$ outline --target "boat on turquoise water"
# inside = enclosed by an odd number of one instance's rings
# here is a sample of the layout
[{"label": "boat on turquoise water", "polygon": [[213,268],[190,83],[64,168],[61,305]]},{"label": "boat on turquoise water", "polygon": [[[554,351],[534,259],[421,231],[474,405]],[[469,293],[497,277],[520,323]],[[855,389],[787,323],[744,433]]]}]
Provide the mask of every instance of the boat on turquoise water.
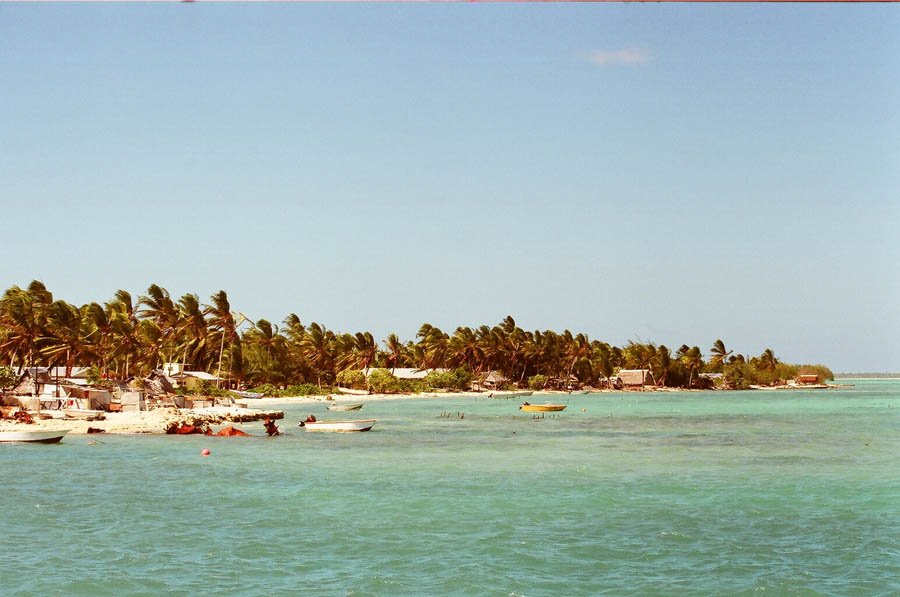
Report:
[{"label": "boat on turquoise water", "polygon": [[518,391],[514,394],[518,397],[525,397],[532,396],[534,392],[532,391]]},{"label": "boat on turquoise water", "polygon": [[362,408],[364,403],[352,403],[340,404],[332,403],[327,406],[327,410],[332,411],[357,411]]},{"label": "boat on turquoise water", "polygon": [[358,420],[343,420],[301,421],[298,425],[308,431],[335,432],[365,432],[370,430],[377,421],[374,419],[362,419]]},{"label": "boat on turquoise water", "polygon": [[527,401],[518,408],[524,412],[555,412],[565,410],[568,405],[560,404],[530,404]]},{"label": "boat on turquoise water", "polygon": [[5,443],[58,443],[71,430],[2,430],[0,433],[0,442]]}]

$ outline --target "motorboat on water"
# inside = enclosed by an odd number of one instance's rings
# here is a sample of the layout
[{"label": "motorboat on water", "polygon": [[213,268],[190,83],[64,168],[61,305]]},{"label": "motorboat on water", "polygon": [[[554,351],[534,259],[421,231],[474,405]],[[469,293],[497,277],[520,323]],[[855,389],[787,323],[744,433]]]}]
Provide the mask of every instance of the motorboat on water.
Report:
[{"label": "motorboat on water", "polygon": [[0,430],[0,443],[59,443],[62,439],[71,430],[9,430]]},{"label": "motorboat on water", "polygon": [[568,405],[562,404],[530,404],[526,402],[518,408],[524,412],[558,412],[566,409]]},{"label": "motorboat on water", "polygon": [[358,411],[363,407],[364,403],[352,403],[340,404],[332,403],[327,406],[327,410],[332,411]]},{"label": "motorboat on water", "polygon": [[357,420],[310,420],[302,421],[297,425],[308,431],[339,432],[363,432],[371,430],[376,422],[376,419],[361,419]]}]

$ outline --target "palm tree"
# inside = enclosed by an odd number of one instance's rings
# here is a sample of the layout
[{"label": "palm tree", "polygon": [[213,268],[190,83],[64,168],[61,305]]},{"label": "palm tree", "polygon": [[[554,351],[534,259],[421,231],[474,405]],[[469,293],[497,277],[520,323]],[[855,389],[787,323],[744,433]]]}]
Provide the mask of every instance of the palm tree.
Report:
[{"label": "palm tree", "polygon": [[333,357],[331,348],[331,344],[334,337],[333,333],[323,326],[313,321],[309,326],[302,340],[301,345],[303,353],[315,370],[317,379],[317,385],[322,388],[322,377],[324,373],[330,373],[333,368]]},{"label": "palm tree", "polygon": [[[210,304],[204,306],[203,314],[207,318],[207,323],[213,334],[219,336],[219,350],[216,377],[220,379],[226,341],[229,348],[229,353],[232,353],[232,348],[237,337],[237,330],[240,324],[245,320],[244,316],[239,315],[240,323],[236,321],[235,315],[231,310],[231,306],[225,291],[221,290],[210,296]],[[231,361],[229,369],[229,378],[240,370],[240,365]]]},{"label": "palm tree", "polygon": [[[73,365],[89,348],[88,335],[81,310],[71,304],[61,300],[56,300],[48,306],[46,312],[46,334],[41,354],[47,357],[47,361],[50,366],[54,366],[61,362],[65,364],[66,370],[66,376],[70,375]],[[91,356],[99,356],[102,350],[98,350]]]},{"label": "palm tree", "polygon": [[143,308],[138,311],[141,318],[152,320],[155,324],[159,331],[157,353],[164,360],[170,360],[175,353],[176,348],[175,344],[179,328],[179,310],[166,289],[162,288],[156,284],[152,284],[147,290],[147,294],[140,297],[138,303]]},{"label": "palm tree", "polygon": [[35,366],[35,351],[40,348],[40,340],[43,335],[46,322],[46,309],[53,302],[52,295],[41,282],[34,279],[25,290],[15,286],[8,288],[0,302],[0,320],[9,332],[0,348],[9,358],[10,363],[14,365],[19,361],[24,362],[27,358],[29,366]]},{"label": "palm tree", "polygon": [[681,360],[685,367],[690,369],[688,387],[692,388],[693,376],[694,372],[702,368],[703,364],[702,355],[699,347],[695,346],[682,352]]},{"label": "palm tree", "polygon": [[384,357],[385,363],[392,371],[400,365],[404,365],[406,351],[404,345],[396,333],[390,333],[384,342],[385,348]]},{"label": "palm tree", "polygon": [[710,365],[721,370],[721,367],[729,356],[734,352],[726,349],[724,343],[721,339],[717,339],[713,344],[713,345],[710,349],[711,358],[710,359]]}]

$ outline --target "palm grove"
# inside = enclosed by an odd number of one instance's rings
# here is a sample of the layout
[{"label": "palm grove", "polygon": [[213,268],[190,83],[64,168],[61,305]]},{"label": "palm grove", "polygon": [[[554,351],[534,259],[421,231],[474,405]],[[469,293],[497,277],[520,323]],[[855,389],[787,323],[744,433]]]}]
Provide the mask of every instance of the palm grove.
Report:
[{"label": "palm grove", "polygon": [[[825,366],[797,366],[780,362],[769,348],[756,358],[732,353],[719,338],[709,349],[706,359],[699,347],[682,345],[673,351],[664,345],[630,341],[622,348],[591,339],[584,333],[522,330],[509,315],[495,326],[459,327],[451,334],[424,322],[414,340],[404,341],[392,333],[379,344],[370,332],[337,333],[318,323],[303,324],[296,314],[291,313],[278,325],[262,318],[254,322],[234,311],[224,290],[213,294],[205,304],[193,293],[174,300],[166,289],[154,284],[136,298],[122,289],[105,303],[92,302],[79,307],[57,298],[38,280],[25,287],[11,286],[0,300],[0,363],[15,366],[95,367],[105,377],[120,379],[145,376],[164,362],[180,362],[251,387],[312,385],[316,387],[366,384],[359,370],[407,367],[448,370],[431,378],[429,386],[466,389],[471,381],[491,371],[501,372],[511,385],[539,389],[554,383],[599,387],[621,369],[649,369],[653,385],[673,387],[698,387],[700,373],[721,373],[724,386],[736,389],[794,378],[799,372],[812,372],[827,380],[833,377]],[[402,391],[419,389],[385,382],[392,377],[381,371],[382,390]]]}]

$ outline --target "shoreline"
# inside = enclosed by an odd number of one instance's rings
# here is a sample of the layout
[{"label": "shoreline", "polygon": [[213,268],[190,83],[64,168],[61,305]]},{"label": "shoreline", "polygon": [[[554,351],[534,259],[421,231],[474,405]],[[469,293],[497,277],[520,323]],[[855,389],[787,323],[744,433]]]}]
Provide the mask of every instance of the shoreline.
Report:
[{"label": "shoreline", "polygon": [[[424,400],[469,398],[474,399],[493,399],[490,392],[430,392],[426,393],[376,394],[354,395],[348,394],[328,394],[308,396],[252,398],[237,401],[237,406],[217,406],[194,409],[157,408],[145,411],[103,413],[104,419],[91,421],[79,419],[49,418],[35,419],[33,423],[23,423],[8,419],[0,419],[0,431],[23,430],[68,430],[71,435],[165,435],[171,426],[188,425],[200,427],[224,426],[261,421],[265,419],[280,420],[285,416],[283,410],[277,410],[278,406],[329,403],[370,402],[417,399]],[[716,390],[646,387],[642,388],[592,390],[588,393],[561,391],[557,390],[536,392],[531,396],[515,397],[524,400],[539,400],[543,396],[584,396],[596,394],[629,394],[682,392],[701,393]],[[754,388],[748,391],[766,391],[836,389],[853,387],[845,384],[825,384],[812,386],[778,386]],[[513,398],[498,398],[498,400],[513,400]]]}]

